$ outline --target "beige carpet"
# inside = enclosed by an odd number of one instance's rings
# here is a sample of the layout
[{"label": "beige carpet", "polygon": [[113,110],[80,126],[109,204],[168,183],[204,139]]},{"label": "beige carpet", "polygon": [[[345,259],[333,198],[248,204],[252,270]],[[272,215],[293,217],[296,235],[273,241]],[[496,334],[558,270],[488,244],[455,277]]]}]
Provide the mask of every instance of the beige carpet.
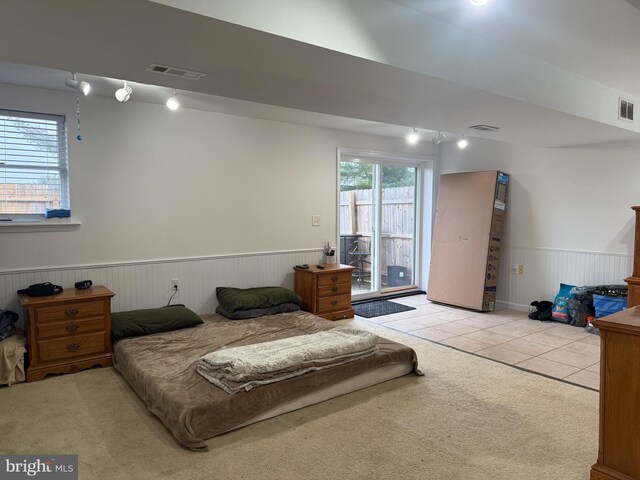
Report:
[{"label": "beige carpet", "polygon": [[418,353],[425,377],[407,376],[235,431],[209,441],[210,452],[194,453],[181,448],[113,369],[93,369],[75,374],[54,377],[32,384],[21,384],[0,390],[0,453],[78,453],[81,479],[313,479],[460,479],[557,480],[586,479],[597,454],[598,393],[569,385],[363,322],[348,321],[414,347]]}]

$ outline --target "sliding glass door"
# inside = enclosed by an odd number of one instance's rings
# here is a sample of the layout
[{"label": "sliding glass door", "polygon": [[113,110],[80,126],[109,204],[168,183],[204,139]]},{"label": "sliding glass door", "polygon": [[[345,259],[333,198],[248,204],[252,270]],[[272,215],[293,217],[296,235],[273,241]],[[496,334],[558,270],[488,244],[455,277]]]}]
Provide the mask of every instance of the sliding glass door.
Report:
[{"label": "sliding glass door", "polygon": [[339,165],[340,187],[340,263],[354,266],[352,292],[353,296],[369,296],[399,289],[414,288],[416,273],[416,227],[418,183],[418,166],[395,161],[391,158],[371,158],[365,155],[341,153]]}]

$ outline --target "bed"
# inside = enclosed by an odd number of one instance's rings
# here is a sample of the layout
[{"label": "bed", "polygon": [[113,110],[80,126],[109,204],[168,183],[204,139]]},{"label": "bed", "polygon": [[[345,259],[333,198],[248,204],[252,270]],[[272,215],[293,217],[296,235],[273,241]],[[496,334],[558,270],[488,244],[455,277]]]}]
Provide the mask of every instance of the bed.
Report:
[{"label": "bed", "polygon": [[250,320],[232,321],[216,314],[203,316],[204,324],[196,327],[119,340],[114,347],[114,365],[154,415],[158,417],[181,444],[192,450],[207,450],[206,439],[244,426],[413,372],[419,373],[416,354],[411,348],[383,338],[379,338],[378,351],[373,355],[344,364],[230,395],[210,383],[196,372],[195,365],[200,357],[223,346],[227,348],[317,332],[333,328],[335,323],[301,311],[262,317]]}]

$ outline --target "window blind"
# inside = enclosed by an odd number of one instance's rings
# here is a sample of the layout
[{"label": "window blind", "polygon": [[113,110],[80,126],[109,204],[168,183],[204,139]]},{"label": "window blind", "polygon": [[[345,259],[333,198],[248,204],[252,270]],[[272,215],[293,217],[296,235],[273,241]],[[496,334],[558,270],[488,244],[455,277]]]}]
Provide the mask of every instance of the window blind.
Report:
[{"label": "window blind", "polygon": [[67,145],[65,116],[5,110],[0,109],[0,214],[4,216],[31,214],[44,214],[47,209],[69,208]]}]

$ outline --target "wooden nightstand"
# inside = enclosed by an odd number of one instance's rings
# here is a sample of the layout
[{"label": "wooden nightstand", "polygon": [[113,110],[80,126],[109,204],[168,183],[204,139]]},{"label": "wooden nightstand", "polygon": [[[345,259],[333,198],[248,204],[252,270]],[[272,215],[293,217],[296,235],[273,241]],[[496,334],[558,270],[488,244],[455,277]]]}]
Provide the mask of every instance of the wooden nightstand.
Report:
[{"label": "wooden nightstand", "polygon": [[95,286],[85,290],[68,289],[58,295],[39,297],[19,296],[26,315],[27,346],[28,362],[26,373],[28,382],[42,380],[48,373],[71,373],[97,365],[106,367],[112,365],[111,318],[111,298],[115,294],[103,286]]},{"label": "wooden nightstand", "polygon": [[351,287],[353,266],[334,264],[324,264],[325,269],[320,269],[315,265],[309,265],[309,269],[294,267],[295,273],[295,291],[303,298],[302,309],[329,320],[337,320],[354,317],[354,312],[351,303]]}]

